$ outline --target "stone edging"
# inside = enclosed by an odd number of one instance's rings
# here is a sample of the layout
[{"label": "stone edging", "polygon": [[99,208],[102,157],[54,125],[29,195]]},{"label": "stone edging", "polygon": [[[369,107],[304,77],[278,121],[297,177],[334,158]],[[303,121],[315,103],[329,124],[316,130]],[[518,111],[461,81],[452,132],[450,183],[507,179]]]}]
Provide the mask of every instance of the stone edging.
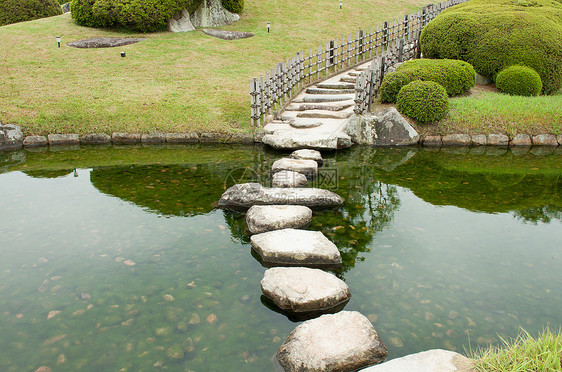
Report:
[{"label": "stone edging", "polygon": [[525,134],[517,134],[515,137],[511,138],[503,134],[491,134],[487,135],[481,134],[477,135],[459,134],[452,134],[443,136],[438,135],[426,136],[419,139],[419,144],[423,146],[433,147],[450,146],[503,146],[507,147],[520,146],[550,146],[554,147],[562,145],[562,135],[542,134],[532,136]]}]

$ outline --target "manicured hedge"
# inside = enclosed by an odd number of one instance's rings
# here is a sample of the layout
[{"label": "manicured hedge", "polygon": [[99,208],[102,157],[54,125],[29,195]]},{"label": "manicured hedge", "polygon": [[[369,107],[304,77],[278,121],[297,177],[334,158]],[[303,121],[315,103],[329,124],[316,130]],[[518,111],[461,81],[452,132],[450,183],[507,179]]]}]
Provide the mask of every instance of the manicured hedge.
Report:
[{"label": "manicured hedge", "polygon": [[542,89],[542,83],[539,74],[531,68],[524,66],[511,66],[498,73],[496,80],[496,87],[501,91],[510,95],[531,96],[535,96],[539,95]]},{"label": "manicured hedge", "polygon": [[243,11],[244,7],[244,0],[222,0],[221,2],[223,7],[227,10],[233,13],[240,13]]},{"label": "manicured hedge", "polygon": [[0,26],[42,18],[49,17],[62,14],[62,10],[60,4],[55,0],[0,0]]},{"label": "manicured hedge", "polygon": [[445,88],[436,82],[416,80],[403,87],[398,94],[397,98],[396,107],[399,112],[420,122],[425,123],[438,121],[444,117],[447,113],[449,108],[449,100]]},{"label": "manicured hedge", "polygon": [[553,94],[559,91],[562,86],[562,2],[558,0],[472,0],[445,10],[425,27],[421,35],[420,43],[423,55],[428,58],[450,58],[461,59],[472,64],[477,72],[494,80],[499,72],[512,65],[523,65],[533,68],[541,77],[544,94]]},{"label": "manicured hedge", "polygon": [[475,85],[475,72],[473,67],[468,63],[463,61],[444,59],[438,60],[424,59],[407,61],[399,66],[396,71],[386,75],[384,78],[380,88],[381,102],[396,102],[397,95],[401,88],[411,82],[416,80],[431,81],[439,83],[445,88],[448,95],[451,96],[461,94]]}]

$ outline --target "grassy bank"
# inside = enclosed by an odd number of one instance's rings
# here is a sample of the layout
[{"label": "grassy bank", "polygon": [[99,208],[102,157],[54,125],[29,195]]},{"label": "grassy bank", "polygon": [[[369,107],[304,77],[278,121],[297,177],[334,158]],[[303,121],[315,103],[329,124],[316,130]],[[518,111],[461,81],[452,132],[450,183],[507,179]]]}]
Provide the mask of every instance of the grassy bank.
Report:
[{"label": "grassy bank", "polygon": [[535,338],[525,331],[521,332],[517,339],[511,341],[507,340],[503,340],[503,346],[498,348],[492,347],[475,351],[471,357],[475,359],[474,366],[474,370],[478,372],[501,372],[510,371],[515,372],[536,371],[553,372],[562,370],[562,331],[554,332],[547,328]]},{"label": "grassy bank", "polygon": [[[134,132],[138,133],[208,131],[225,132],[250,131],[249,92],[250,80],[301,50],[307,50],[327,41],[411,12],[426,4],[428,0],[406,0],[398,2],[389,0],[345,0],[343,9],[339,10],[339,2],[334,0],[248,0],[241,21],[223,29],[253,32],[256,37],[235,41],[225,41],[207,36],[201,32],[179,33],[129,34],[77,26],[68,14],[55,17],[0,27],[0,122],[22,125],[25,134],[115,132]],[[119,48],[81,49],[66,47],[67,42],[94,37],[124,37],[147,37],[140,43]],[[56,48],[55,35],[63,36],[62,48]],[[271,21],[271,34],[265,28],[267,21]],[[120,51],[126,51],[127,58],[120,58]]]}]

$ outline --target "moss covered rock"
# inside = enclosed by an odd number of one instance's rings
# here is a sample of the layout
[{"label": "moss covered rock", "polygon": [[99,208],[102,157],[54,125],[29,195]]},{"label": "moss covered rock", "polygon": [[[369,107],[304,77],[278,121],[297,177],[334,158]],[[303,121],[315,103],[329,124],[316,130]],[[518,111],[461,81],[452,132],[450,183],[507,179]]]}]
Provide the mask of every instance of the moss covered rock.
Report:
[{"label": "moss covered rock", "polygon": [[416,80],[404,86],[398,94],[396,104],[398,111],[403,114],[414,119],[419,122],[424,123],[439,121],[447,114],[449,107],[448,95],[444,87],[435,82]]},{"label": "moss covered rock", "polygon": [[49,17],[62,14],[62,10],[60,4],[55,0],[0,0],[0,26],[42,18]]},{"label": "moss covered rock", "polygon": [[463,61],[444,59],[438,60],[424,59],[412,60],[404,63],[397,68],[395,72],[386,75],[384,78],[380,88],[381,102],[396,102],[396,98],[398,93],[402,87],[415,80],[432,81],[438,83],[444,87],[449,96],[461,94],[475,85],[475,69],[468,63]]},{"label": "moss covered rock", "polygon": [[531,96],[535,96],[539,95],[542,89],[542,82],[540,76],[536,71],[528,67],[515,65],[517,66],[511,66],[503,70],[497,75],[496,82],[496,87],[501,91],[510,95]]},{"label": "moss covered rock", "polygon": [[542,93],[551,94],[558,92],[562,85],[562,2],[558,0],[472,0],[444,11],[427,25],[423,30],[420,41],[422,53],[428,58],[448,58],[461,59],[472,64],[477,72],[494,80],[499,72],[508,67],[516,64],[531,67],[540,75],[543,84]]}]

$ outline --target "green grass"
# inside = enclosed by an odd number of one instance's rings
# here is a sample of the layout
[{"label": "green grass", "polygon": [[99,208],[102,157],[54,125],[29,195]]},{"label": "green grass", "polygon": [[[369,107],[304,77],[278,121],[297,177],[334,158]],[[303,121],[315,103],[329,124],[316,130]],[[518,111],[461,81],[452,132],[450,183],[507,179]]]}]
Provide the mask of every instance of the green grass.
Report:
[{"label": "green grass", "polygon": [[449,115],[438,123],[427,126],[418,126],[426,134],[442,134],[440,135],[459,133],[478,134],[501,133],[506,134],[512,137],[520,133],[534,135],[543,133],[562,134],[562,92],[556,95],[531,97],[513,96],[492,92],[486,92],[463,97],[451,98]]},{"label": "green grass", "polygon": [[[250,131],[250,81],[278,63],[294,56],[295,52],[309,49],[325,42],[409,13],[427,4],[428,0],[346,0],[341,11],[337,0],[247,0],[241,21],[223,29],[253,32],[256,37],[235,41],[225,41],[207,36],[201,32],[136,34],[76,26],[69,14],[0,27],[0,122],[21,125],[26,135],[56,133],[130,132],[134,133],[207,131],[224,132]],[[140,43],[118,48],[78,49],[65,46],[71,41],[95,37],[123,37],[148,37]],[[56,48],[55,35],[63,36],[62,48]],[[266,21],[271,21],[271,34],[266,31]],[[119,57],[122,50],[128,54],[126,58]]]},{"label": "green grass", "polygon": [[480,349],[473,352],[471,356],[475,361],[473,366],[476,371],[481,372],[528,372],[532,371],[549,372],[562,371],[562,331],[552,332],[547,328],[535,338],[525,331],[521,331],[517,339],[511,341],[502,339],[503,347],[491,347],[487,349]]}]

